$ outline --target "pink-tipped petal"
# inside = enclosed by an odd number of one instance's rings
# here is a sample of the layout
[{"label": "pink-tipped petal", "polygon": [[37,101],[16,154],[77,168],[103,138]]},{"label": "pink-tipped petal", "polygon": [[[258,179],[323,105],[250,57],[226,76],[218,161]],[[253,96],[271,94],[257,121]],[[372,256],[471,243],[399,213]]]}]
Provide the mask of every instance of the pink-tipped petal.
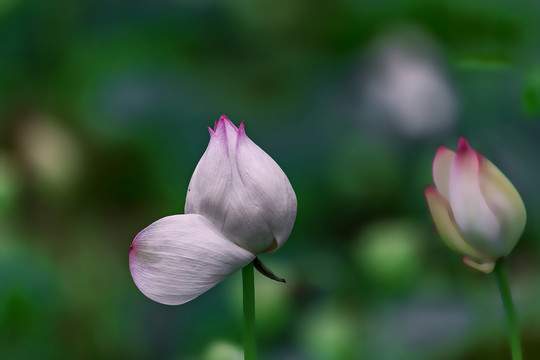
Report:
[{"label": "pink-tipped petal", "polygon": [[133,242],[129,257],[130,269],[134,282],[143,294],[157,302],[169,305],[178,305],[189,301],[207,291],[232,273],[253,261],[254,255],[233,243],[221,234],[219,230],[208,220],[202,216],[193,214],[168,216],[153,223],[139,233]]},{"label": "pink-tipped petal", "polygon": [[520,195],[512,184],[506,177],[493,163],[480,155],[480,188],[484,198],[501,225],[504,238],[506,239],[505,244],[505,248],[500,256],[506,256],[515,246],[522,234],[525,227],[526,219],[526,210]]},{"label": "pink-tipped petal", "polygon": [[470,245],[493,258],[501,256],[504,251],[505,246],[501,232],[501,225],[489,207],[484,198],[480,188],[479,169],[479,159],[478,155],[468,144],[465,139],[461,138],[459,142],[458,150],[450,171],[449,194],[449,202],[456,222]]},{"label": "pink-tipped petal", "polygon": [[459,253],[467,255],[474,258],[487,260],[482,254],[466,242],[463,235],[456,224],[448,202],[432,185],[425,190],[426,201],[434,223],[442,239],[448,247]]},{"label": "pink-tipped petal", "polygon": [[222,126],[218,124],[218,128],[215,134],[211,136],[207,149],[199,161],[190,181],[186,197],[185,210],[185,214],[200,214],[204,215],[220,228],[225,220],[229,199],[229,194],[232,181],[232,174],[230,162],[227,152],[227,145]]},{"label": "pink-tipped petal", "polygon": [[225,132],[227,141],[228,151],[229,158],[232,166],[234,166],[234,163],[236,155],[236,151],[239,133],[238,129],[230,120],[225,117],[225,120],[220,120],[224,125]]},{"label": "pink-tipped petal", "polygon": [[456,154],[452,151],[445,147],[441,146],[438,149],[434,158],[432,169],[433,180],[438,191],[445,199],[449,200],[449,187],[450,171],[451,165],[454,160]]},{"label": "pink-tipped petal", "polygon": [[227,154],[231,159],[235,157],[236,146],[239,132],[237,127],[223,114],[220,119],[217,123],[215,132],[217,136],[223,144],[226,144],[225,150]]},{"label": "pink-tipped petal", "polygon": [[468,150],[472,150],[468,142],[465,138],[461,137],[458,140],[458,147],[457,151],[460,152],[466,151]]}]

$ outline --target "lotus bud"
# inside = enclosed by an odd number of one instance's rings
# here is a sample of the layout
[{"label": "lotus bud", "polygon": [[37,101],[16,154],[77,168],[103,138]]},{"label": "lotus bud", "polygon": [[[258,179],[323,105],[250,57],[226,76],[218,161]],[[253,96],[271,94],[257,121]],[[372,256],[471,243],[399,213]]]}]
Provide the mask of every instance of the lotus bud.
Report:
[{"label": "lotus bud", "polygon": [[205,216],[225,235],[239,246],[255,254],[273,251],[280,247],[287,239],[292,229],[296,215],[297,207],[296,197],[288,178],[274,160],[246,136],[243,122],[238,128],[223,115],[215,125],[214,130],[210,129],[210,141],[191,178],[186,199],[185,214],[199,214]]},{"label": "lotus bud", "polygon": [[210,142],[196,168],[189,184],[184,215],[173,215],[158,220],[141,231],[134,239],[129,254],[130,271],[137,287],[150,299],[164,304],[179,305],[191,300],[205,292],[237,270],[254,261],[255,267],[265,275],[279,281],[285,282],[276,276],[256,258],[257,254],[277,250],[287,239],[292,229],[296,215],[297,205],[296,196],[285,174],[269,155],[262,150],[245,135],[243,122],[238,129],[223,115],[210,132]]},{"label": "lotus bud", "polygon": [[425,194],[428,206],[435,225],[442,239],[449,247],[463,255],[465,264],[487,273],[492,271],[497,259],[508,255],[517,243],[524,229],[526,221],[526,211],[519,193],[501,171],[490,161],[472,149],[464,138],[460,138],[457,153],[442,146],[438,149],[433,162],[433,178],[435,185],[427,188]]}]

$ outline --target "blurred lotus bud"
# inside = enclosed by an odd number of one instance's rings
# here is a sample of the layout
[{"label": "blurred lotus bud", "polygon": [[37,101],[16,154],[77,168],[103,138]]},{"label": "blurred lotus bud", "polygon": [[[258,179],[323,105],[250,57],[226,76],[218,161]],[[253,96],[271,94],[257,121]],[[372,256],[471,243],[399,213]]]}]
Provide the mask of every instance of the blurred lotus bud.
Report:
[{"label": "blurred lotus bud", "polygon": [[457,102],[441,63],[438,60],[433,42],[421,32],[405,29],[401,31],[384,36],[376,42],[369,59],[362,72],[361,84],[360,117],[374,130],[387,129],[407,137],[416,138],[434,135],[448,129],[454,120],[457,110]]},{"label": "blurred lotus bud", "polygon": [[407,288],[417,279],[420,271],[421,257],[421,250],[420,245],[425,237],[424,229],[412,220],[404,219],[397,219],[374,222],[368,226],[364,226],[356,239],[354,247],[351,249],[357,265],[363,276],[377,286],[378,290],[386,292],[397,291]]},{"label": "blurred lotus bud", "polygon": [[49,189],[58,190],[63,190],[71,184],[78,174],[80,170],[81,152],[76,140],[70,132],[53,119],[40,113],[27,119],[24,119],[17,130],[16,137],[17,144],[21,155],[22,164],[29,173],[33,180]]},{"label": "blurred lotus bud", "polygon": [[465,139],[460,138],[457,153],[443,147],[439,148],[433,161],[433,178],[435,185],[427,188],[425,194],[428,206],[435,225],[443,240],[451,248],[464,255],[464,261],[467,265],[487,273],[491,272],[497,259],[508,255],[517,243],[524,229],[526,221],[526,212],[522,199],[512,184],[496,166],[480,154],[474,151]]}]

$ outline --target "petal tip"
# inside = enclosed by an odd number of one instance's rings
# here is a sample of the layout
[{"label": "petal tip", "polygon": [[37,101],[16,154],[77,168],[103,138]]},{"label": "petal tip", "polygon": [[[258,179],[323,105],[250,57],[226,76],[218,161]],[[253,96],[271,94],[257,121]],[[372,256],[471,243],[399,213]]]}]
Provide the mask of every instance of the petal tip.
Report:
[{"label": "petal tip", "polygon": [[435,186],[431,185],[427,187],[426,187],[424,191],[424,195],[427,197],[436,194],[438,194],[438,192]]},{"label": "petal tip", "polygon": [[462,260],[464,264],[478,271],[488,274],[492,272],[495,266],[495,262],[494,261],[490,261],[482,263],[477,262],[465,256],[463,256]]},{"label": "petal tip", "polygon": [[131,244],[130,248],[130,252],[136,250],[136,247],[137,241],[139,237],[143,232],[144,231],[140,231],[134,238]]},{"label": "petal tip", "polygon": [[229,126],[237,132],[238,132],[238,129],[230,119],[224,114],[223,113],[217,123],[216,127],[217,129],[220,125],[221,126],[224,128],[228,127]]},{"label": "petal tip", "polygon": [[464,152],[471,148],[468,142],[464,137],[460,137],[458,141],[458,152]]},{"label": "petal tip", "polygon": [[435,157],[439,156],[444,153],[449,152],[453,152],[453,151],[446,147],[442,145],[440,145],[437,149],[435,155]]}]

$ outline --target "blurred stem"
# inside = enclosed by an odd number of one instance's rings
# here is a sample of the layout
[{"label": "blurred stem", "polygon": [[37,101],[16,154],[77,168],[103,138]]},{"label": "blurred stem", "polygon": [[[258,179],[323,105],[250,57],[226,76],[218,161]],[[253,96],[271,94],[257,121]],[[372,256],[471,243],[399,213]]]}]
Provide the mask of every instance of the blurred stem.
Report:
[{"label": "blurred stem", "polygon": [[500,259],[495,266],[495,272],[506,315],[508,333],[512,356],[512,360],[522,360],[522,354],[519,331],[519,328],[509,285],[506,266],[504,259]]},{"label": "blurred stem", "polygon": [[244,331],[244,360],[255,360],[256,358],[255,320],[255,301],[254,278],[254,265],[253,262],[242,268],[243,294]]}]

